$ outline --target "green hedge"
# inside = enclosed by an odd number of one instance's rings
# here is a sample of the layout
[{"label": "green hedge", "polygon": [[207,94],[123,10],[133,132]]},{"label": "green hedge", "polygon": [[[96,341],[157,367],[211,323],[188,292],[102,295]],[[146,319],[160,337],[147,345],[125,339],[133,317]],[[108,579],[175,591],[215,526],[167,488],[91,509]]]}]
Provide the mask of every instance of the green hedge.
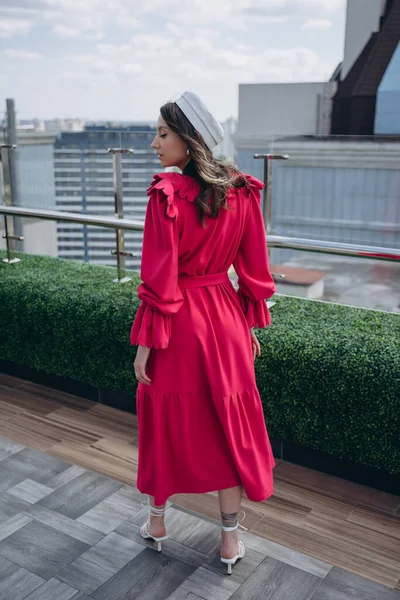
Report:
[{"label": "green hedge", "polygon": [[[309,448],[322,451],[391,473],[400,472],[400,315],[392,314],[275,295],[276,305],[272,308],[273,326],[258,332],[263,351],[262,357],[256,361],[257,380],[270,435],[297,442]],[[1,321],[0,358],[95,386],[111,389],[134,396],[136,387],[132,364],[136,353],[129,341],[130,328],[138,305],[136,290],[140,278],[132,273],[132,280],[124,284],[112,283],[117,276],[117,269],[52,258],[17,254],[23,262],[10,265],[0,262],[0,317]]]}]

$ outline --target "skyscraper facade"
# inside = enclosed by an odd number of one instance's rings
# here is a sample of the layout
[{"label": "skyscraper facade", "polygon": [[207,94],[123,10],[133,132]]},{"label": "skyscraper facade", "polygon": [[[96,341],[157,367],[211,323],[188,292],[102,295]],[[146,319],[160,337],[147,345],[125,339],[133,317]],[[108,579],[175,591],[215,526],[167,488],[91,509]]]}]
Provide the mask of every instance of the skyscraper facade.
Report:
[{"label": "skyscraper facade", "polygon": [[[108,152],[108,148],[132,148],[133,154],[122,154],[124,217],[144,220],[148,197],[146,191],[153,176],[159,169],[159,162],[155,153],[150,146],[156,131],[151,126],[141,125],[115,129],[108,127],[87,126],[83,132],[63,132],[57,135],[54,148],[54,165],[56,196],[56,209],[61,210],[111,216],[115,216],[114,191],[113,156]],[[61,222],[58,225],[58,254],[60,258],[66,258],[112,266],[116,266],[116,257],[111,254],[116,248],[116,235],[114,229]],[[137,254],[135,258],[126,257],[126,267],[139,269],[143,233],[139,231],[125,231],[125,251]]]}]

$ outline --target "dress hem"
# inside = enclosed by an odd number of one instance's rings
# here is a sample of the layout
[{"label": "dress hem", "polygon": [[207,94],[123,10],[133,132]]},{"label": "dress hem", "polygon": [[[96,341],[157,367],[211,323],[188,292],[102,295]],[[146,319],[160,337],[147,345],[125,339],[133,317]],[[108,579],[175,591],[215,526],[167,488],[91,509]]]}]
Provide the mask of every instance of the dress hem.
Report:
[{"label": "dress hem", "polygon": [[[211,493],[237,486],[242,485],[247,498],[249,500],[253,502],[262,502],[266,500],[273,495],[274,491],[273,484],[267,492],[267,489],[264,493],[255,495],[247,492],[242,482],[238,483],[234,483],[231,485],[225,485],[216,489],[210,489],[208,485],[204,488],[194,489],[182,489],[171,493],[164,499],[160,499],[160,497],[153,493],[149,492],[143,491],[144,488],[140,489],[139,486],[136,486],[139,492],[145,495],[151,496],[155,498],[155,505],[160,506],[164,504],[173,496],[181,494],[200,494]],[[277,465],[273,464],[272,469]]]}]

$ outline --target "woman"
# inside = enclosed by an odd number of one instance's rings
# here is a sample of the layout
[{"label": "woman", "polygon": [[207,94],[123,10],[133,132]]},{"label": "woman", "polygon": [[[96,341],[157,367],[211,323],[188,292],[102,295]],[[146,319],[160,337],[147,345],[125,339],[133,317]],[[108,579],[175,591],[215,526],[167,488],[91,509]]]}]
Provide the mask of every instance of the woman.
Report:
[{"label": "woman", "polygon": [[[272,469],[275,465],[267,433],[260,397],[256,386],[253,360],[261,350],[252,327],[266,327],[271,321],[265,300],[275,293],[275,285],[269,271],[265,232],[260,206],[261,182],[214,158],[211,149],[223,139],[222,128],[195,94],[186,91],[175,101],[162,105],[152,146],[156,150],[162,167],[179,167],[183,174],[163,172],[155,176],[148,190],[149,198],[144,231],[141,278],[138,294],[142,301],[132,327],[131,344],[139,346],[133,368],[138,381],[137,404],[139,447],[138,489],[150,497],[150,517],[140,531],[143,537],[157,541],[160,552],[162,540],[167,538],[164,522],[165,504],[168,497],[180,493],[202,493],[218,490],[222,524],[221,560],[228,565],[228,574],[245,550],[237,535],[238,519],[243,489],[251,501],[261,502],[273,493]],[[226,273],[233,263],[238,276],[239,291],[235,291]]]}]

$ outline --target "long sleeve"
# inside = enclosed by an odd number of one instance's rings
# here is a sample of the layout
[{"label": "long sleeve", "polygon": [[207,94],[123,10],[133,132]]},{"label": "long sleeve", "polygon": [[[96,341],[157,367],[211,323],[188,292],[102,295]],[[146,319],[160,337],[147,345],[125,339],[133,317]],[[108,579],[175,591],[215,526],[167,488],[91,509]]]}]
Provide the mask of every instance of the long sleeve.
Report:
[{"label": "long sleeve", "polygon": [[234,262],[234,267],[238,277],[238,297],[249,327],[263,328],[271,324],[271,316],[265,300],[273,295],[277,289],[270,272],[264,223],[260,206],[260,190],[264,187],[263,183],[250,176],[246,176],[250,183],[249,204],[247,218],[238,252]]},{"label": "long sleeve", "polygon": [[152,348],[167,348],[171,334],[171,316],[179,310],[183,302],[183,297],[177,283],[178,277],[178,248],[179,234],[177,221],[178,217],[173,200],[173,192],[171,188],[167,204],[164,191],[160,188],[153,186],[147,208],[145,221],[142,254],[141,273],[142,282],[138,288],[138,296],[142,302],[133,323],[130,336],[131,345],[140,345]]}]

